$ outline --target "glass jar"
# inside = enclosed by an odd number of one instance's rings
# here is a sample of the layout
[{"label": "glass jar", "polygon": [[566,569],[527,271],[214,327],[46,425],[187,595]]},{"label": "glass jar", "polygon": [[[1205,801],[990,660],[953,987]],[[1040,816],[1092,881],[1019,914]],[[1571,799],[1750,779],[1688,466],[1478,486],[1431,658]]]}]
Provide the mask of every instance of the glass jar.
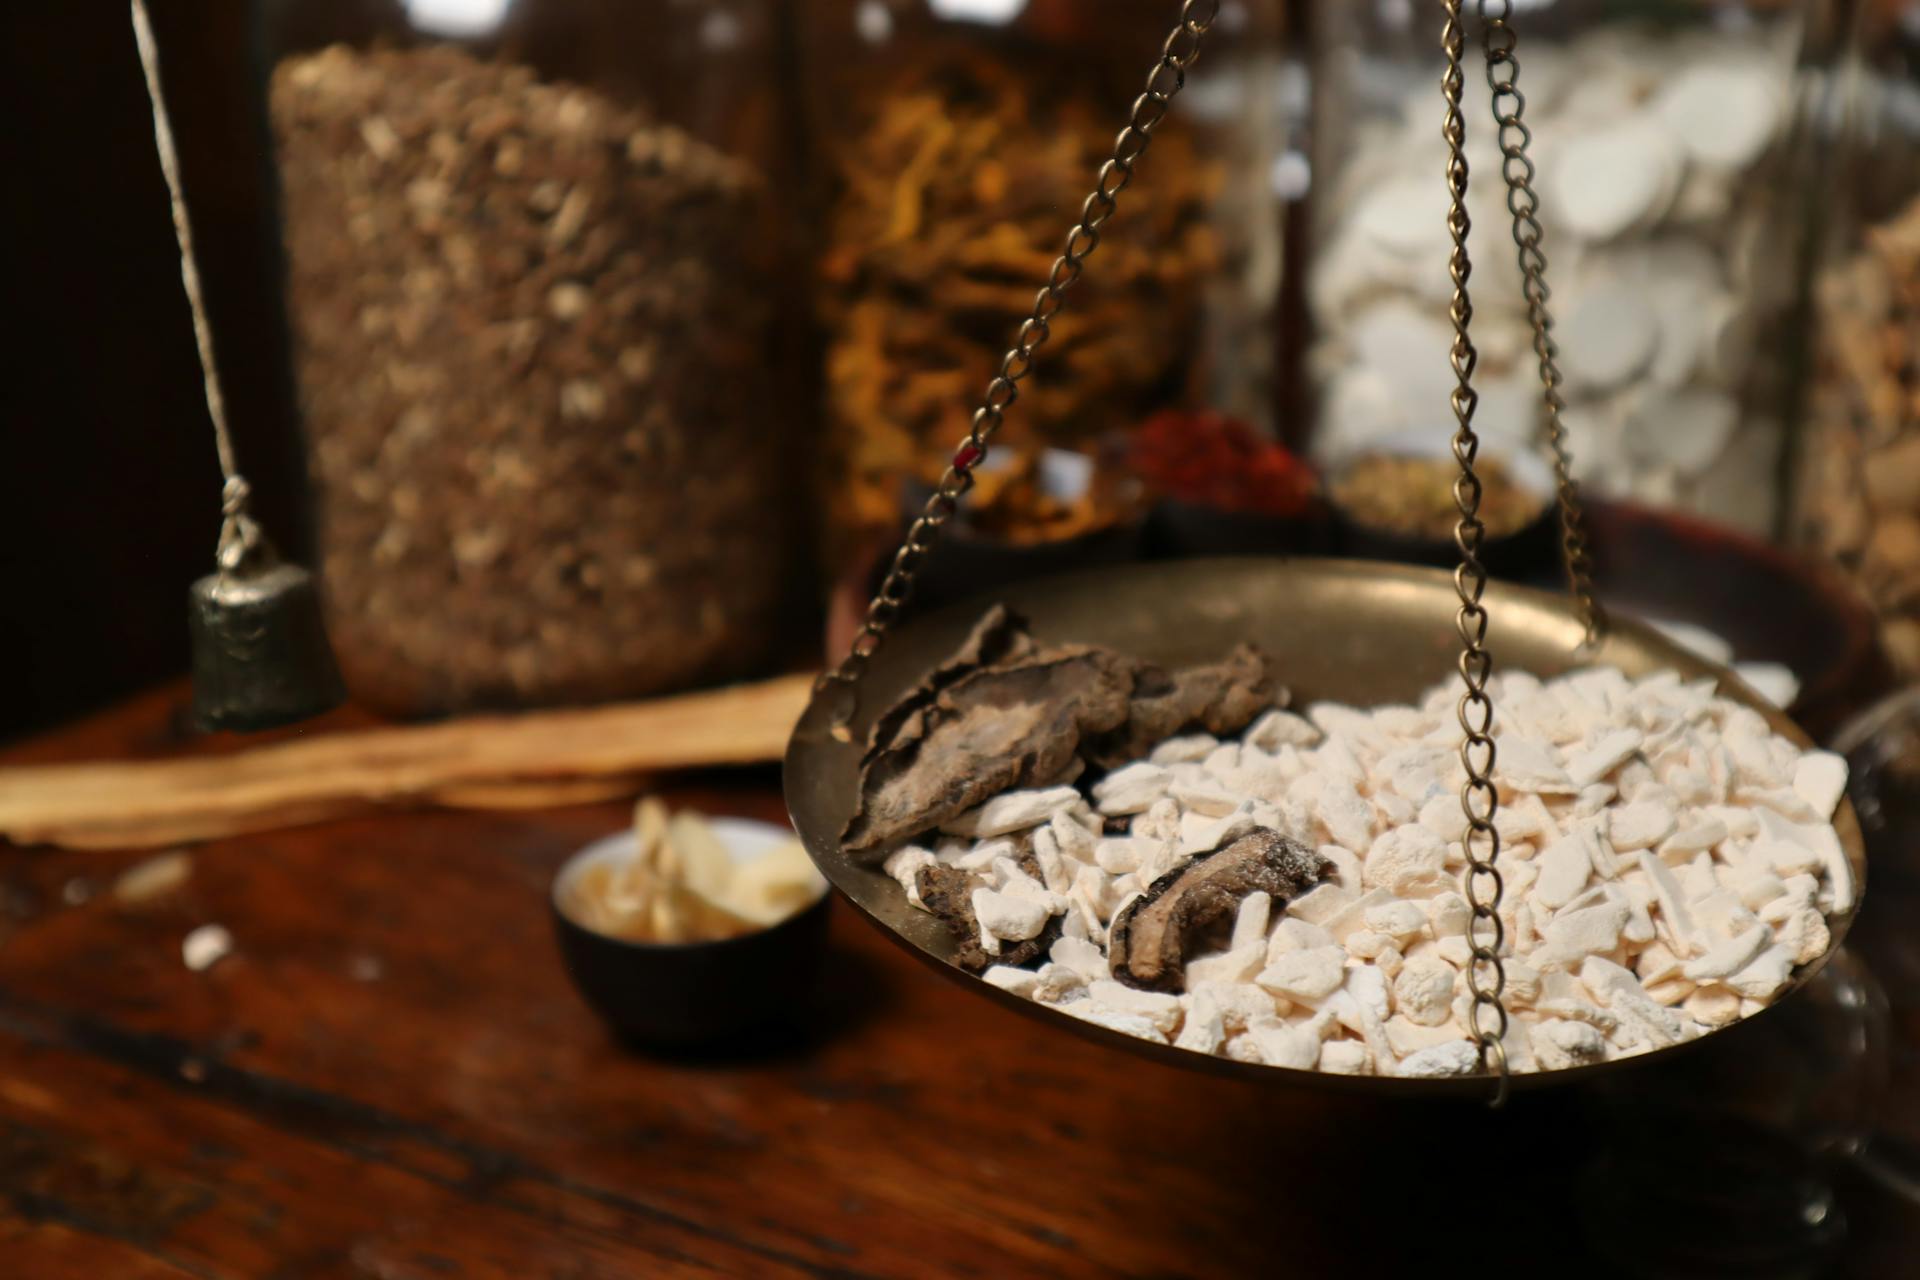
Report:
[{"label": "glass jar", "polygon": [[[1512,5],[1554,316],[1577,474],[1596,491],[1694,511],[1768,537],[1777,531],[1782,460],[1802,347],[1789,319],[1800,292],[1808,190],[1807,99],[1826,90],[1815,70],[1829,54],[1831,16],[1822,0],[1759,3],[1683,0],[1627,5],[1588,0]],[[1319,394],[1315,452],[1325,460],[1369,450],[1397,437],[1451,435],[1446,203],[1439,8],[1400,0],[1314,7],[1314,189],[1308,298],[1314,336],[1307,367]],[[1538,443],[1544,415],[1477,22],[1465,26],[1465,107],[1479,429],[1493,451],[1528,451]]]},{"label": "glass jar", "polygon": [[267,115],[274,143],[294,368],[317,503],[321,574],[333,640],[357,698],[405,714],[611,699],[738,673],[766,660],[789,581],[788,423],[777,422],[785,227],[770,198],[782,186],[777,6],[769,0],[269,0],[261,6]]},{"label": "glass jar", "polygon": [[[903,488],[937,482],[1063,242],[1178,11],[1160,0],[824,0],[807,5],[799,36],[824,239],[815,297],[824,340],[832,549],[895,525]],[[1203,56],[1130,185],[995,443],[992,480],[970,503],[993,508],[992,528],[1015,543],[1082,533],[1119,513],[1100,509],[1098,482],[1080,491],[1064,520],[1041,467],[1050,447],[1104,464],[1100,441],[1170,407],[1218,409],[1270,431],[1283,212],[1274,181],[1282,141],[1279,0],[1226,0]]]},{"label": "glass jar", "polygon": [[1857,5],[1834,173],[1813,291],[1814,375],[1802,445],[1794,531],[1798,544],[1834,561],[1870,600],[1879,615],[1881,640],[1897,670],[1910,680],[1920,673],[1920,318],[1920,2],[1876,2]]}]

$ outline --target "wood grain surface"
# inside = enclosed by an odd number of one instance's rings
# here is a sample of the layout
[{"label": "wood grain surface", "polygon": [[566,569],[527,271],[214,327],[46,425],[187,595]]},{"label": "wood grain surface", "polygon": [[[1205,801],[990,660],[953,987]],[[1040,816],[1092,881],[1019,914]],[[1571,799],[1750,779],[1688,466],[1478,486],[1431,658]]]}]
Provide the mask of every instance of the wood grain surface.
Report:
[{"label": "wood grain surface", "polygon": [[[139,855],[0,848],[0,1273],[43,1280],[149,1276],[265,1280],[342,1276],[445,1280],[713,1276],[989,1277],[1374,1275],[1415,1267],[1451,1274],[1468,1214],[1492,1224],[1490,1244],[1510,1274],[1810,1274],[1802,1271],[1668,1270],[1663,1258],[1700,1255],[1700,1234],[1608,1218],[1600,1191],[1621,1106],[1660,1090],[1634,1074],[1631,1095],[1526,1096],[1499,1116],[1477,1107],[1393,1106],[1203,1078],[1114,1054],[991,1005],[917,962],[844,907],[836,911],[826,983],[795,1028],[694,1057],[650,1058],[615,1044],[567,986],[548,928],[546,888],[565,854],[624,821],[624,805],[602,804],[541,812],[389,814],[199,845],[184,888],[131,907],[110,886]],[[1849,1242],[1830,1262],[1848,1275],[1900,1275],[1920,1240],[1913,1214],[1855,1179],[1841,1178]],[[170,692],[10,753],[14,761],[172,752]],[[776,778],[755,770],[691,780],[673,798],[713,810],[778,817]],[[180,939],[208,921],[231,930],[235,952],[203,973],[181,964]]]}]

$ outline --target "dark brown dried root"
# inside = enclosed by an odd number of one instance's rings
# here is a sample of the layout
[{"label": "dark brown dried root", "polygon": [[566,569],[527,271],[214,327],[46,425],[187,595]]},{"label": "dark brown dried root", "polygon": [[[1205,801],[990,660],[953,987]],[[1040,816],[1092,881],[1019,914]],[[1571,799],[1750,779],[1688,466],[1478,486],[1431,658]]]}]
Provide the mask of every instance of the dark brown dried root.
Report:
[{"label": "dark brown dried root", "polygon": [[1196,855],[1190,862],[1157,878],[1144,894],[1132,900],[1112,921],[1107,949],[1114,978],[1130,987],[1175,993],[1185,990],[1184,964],[1193,953],[1220,944],[1231,927],[1241,900],[1257,890],[1271,894],[1276,909],[1320,883],[1333,869],[1327,859],[1270,829],[1259,828],[1213,851]]},{"label": "dark brown dried root", "polygon": [[969,972],[977,974],[994,965],[1028,967],[1045,958],[1061,931],[1061,916],[1053,916],[1035,939],[1002,944],[999,955],[988,955],[982,946],[978,922],[971,908],[971,893],[977,884],[970,873],[946,866],[928,866],[918,873],[916,887],[923,904],[945,924],[957,943],[953,963]]},{"label": "dark brown dried root", "polygon": [[[974,631],[967,646],[879,721],[868,751],[861,784],[861,805],[843,834],[844,847],[856,858],[873,862],[901,840],[943,823],[1005,790],[1048,783],[1075,760],[1083,736],[1111,732],[1127,718],[1135,663],[1113,651],[1085,646],[1039,646],[1017,631],[1018,620],[998,609]],[[1001,655],[997,665],[978,665],[990,651]]]},{"label": "dark brown dried root", "polygon": [[1287,696],[1273,679],[1265,654],[1242,644],[1223,662],[1171,672],[1100,646],[1041,644],[1028,635],[1024,619],[997,605],[976,625],[961,648],[877,720],[864,757],[859,808],[841,836],[848,854],[863,862],[876,862],[902,841],[939,825],[1008,789],[1050,785],[1079,758],[1107,768],[1142,756],[1167,737],[1188,730],[1231,735]]},{"label": "dark brown dried root", "polygon": [[1274,678],[1268,656],[1252,645],[1239,644],[1223,662],[1168,671],[1150,664],[1139,663],[1129,717],[1122,729],[1091,744],[1086,757],[1099,768],[1114,768],[1147,755],[1157,743],[1184,732],[1204,732],[1219,736],[1240,732],[1261,712],[1287,702],[1286,691]]},{"label": "dark brown dried root", "polygon": [[869,737],[869,746],[862,763],[870,762],[883,746],[893,744],[909,719],[933,705],[939,693],[975,671],[988,667],[1011,663],[1031,655],[1036,646],[1027,629],[1028,621],[1002,604],[994,604],[974,626],[958,650],[877,719]]}]

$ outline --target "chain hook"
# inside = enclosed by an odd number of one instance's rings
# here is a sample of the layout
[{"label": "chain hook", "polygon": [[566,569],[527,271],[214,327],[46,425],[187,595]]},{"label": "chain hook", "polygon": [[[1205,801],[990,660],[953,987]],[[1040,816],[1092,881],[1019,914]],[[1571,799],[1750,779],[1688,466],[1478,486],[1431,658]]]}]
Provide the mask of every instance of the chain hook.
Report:
[{"label": "chain hook", "polygon": [[1512,23],[1513,0],[1477,0],[1487,81],[1502,160],[1502,176],[1507,187],[1507,201],[1546,414],[1546,434],[1554,459],[1562,566],[1583,634],[1575,652],[1579,660],[1593,657],[1605,635],[1607,620],[1596,591],[1579,483],[1573,476],[1558,349],[1553,337],[1543,229],[1538,217],[1540,203],[1534,184],[1536,170],[1528,151],[1533,137],[1524,120],[1525,98],[1519,88],[1518,33]]}]

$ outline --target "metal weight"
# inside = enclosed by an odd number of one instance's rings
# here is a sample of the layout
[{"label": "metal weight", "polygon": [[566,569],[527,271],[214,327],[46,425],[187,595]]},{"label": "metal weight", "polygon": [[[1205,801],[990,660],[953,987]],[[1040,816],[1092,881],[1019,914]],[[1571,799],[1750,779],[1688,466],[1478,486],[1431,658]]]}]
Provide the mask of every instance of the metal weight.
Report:
[{"label": "metal weight", "polygon": [[325,712],[345,701],[344,685],[324,629],[314,577],[302,567],[281,561],[262,541],[234,567],[226,567],[195,582],[190,589],[190,627],[192,643],[193,718],[202,729],[252,731],[297,722]]}]

